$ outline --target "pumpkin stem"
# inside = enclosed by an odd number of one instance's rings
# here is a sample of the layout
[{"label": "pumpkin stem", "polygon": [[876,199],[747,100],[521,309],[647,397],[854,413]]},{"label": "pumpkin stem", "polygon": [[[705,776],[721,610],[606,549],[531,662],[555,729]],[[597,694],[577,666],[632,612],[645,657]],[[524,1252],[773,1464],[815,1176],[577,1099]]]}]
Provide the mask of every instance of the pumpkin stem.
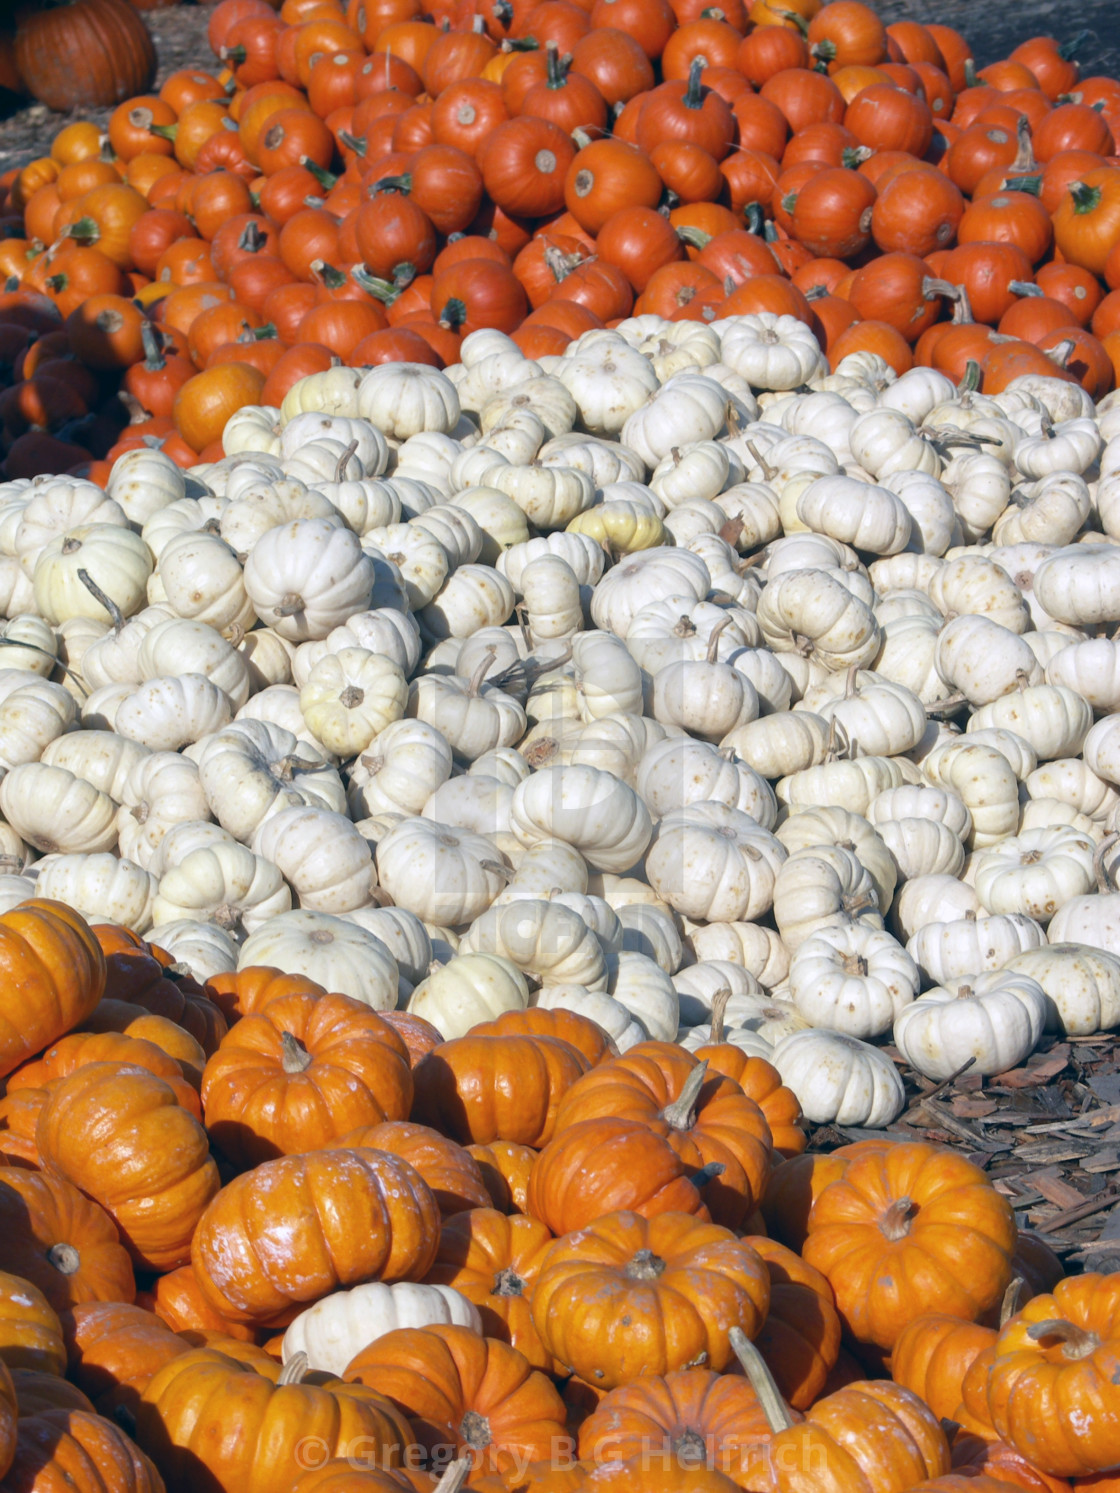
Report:
[{"label": "pumpkin stem", "polygon": [[765,213],[761,203],[756,201],[745,204],[742,210],[746,230],[756,236],[763,236],[766,225]]},{"label": "pumpkin stem", "polygon": [[964,59],[963,68],[966,88],[972,88],[978,86],[979,81],[976,73],[974,59],[971,57]]},{"label": "pumpkin stem", "polygon": [[1013,280],[1008,283],[1008,290],[1017,295],[1027,297],[1043,297],[1045,292],[1036,284],[1019,280]]},{"label": "pumpkin stem", "polygon": [[484,652],[484,655],[470,679],[467,692],[470,697],[477,697],[487,673],[493,665],[496,657],[497,650],[495,645],[489,645]]},{"label": "pumpkin stem", "polygon": [[350,459],[357,452],[358,442],[356,437],[344,450],[340,455],[337,463],[334,480],[338,484],[344,480],[345,469]]},{"label": "pumpkin stem", "polygon": [[725,1164],[713,1161],[706,1164],[690,1175],[689,1179],[698,1190],[702,1190],[711,1182],[723,1174],[726,1169]]},{"label": "pumpkin stem", "polygon": [[789,1410],[761,1354],[739,1326],[732,1326],[728,1335],[730,1345],[760,1404],[771,1433],[775,1435],[791,1428],[794,1422]]},{"label": "pumpkin stem", "polygon": [[1024,1278],[1020,1276],[1014,1276],[1010,1282],[1002,1298],[999,1316],[999,1325],[1001,1329],[1019,1310],[1020,1301],[1025,1284]]},{"label": "pumpkin stem", "polygon": [[350,276],[362,289],[387,305],[391,305],[399,297],[400,289],[390,282],[373,276],[364,264],[360,263],[350,267]]},{"label": "pumpkin stem", "polygon": [[338,137],[341,146],[360,157],[364,158],[366,154],[366,144],[364,139],[357,137],[345,130],[340,130]]},{"label": "pumpkin stem", "polygon": [[1009,169],[1012,172],[1018,171],[1025,172],[1033,170],[1037,165],[1034,155],[1032,146],[1030,122],[1026,115],[1020,115],[1016,126],[1017,134],[1017,154]]},{"label": "pumpkin stem", "polygon": [[374,195],[385,193],[398,193],[402,195],[407,195],[411,193],[413,186],[413,178],[411,173],[407,172],[399,175],[388,175],[377,180],[374,187]]},{"label": "pumpkin stem", "polygon": [[712,236],[703,230],[689,225],[681,225],[675,229],[678,239],[683,243],[700,251],[704,249],[711,240]]},{"label": "pumpkin stem", "polygon": [[77,572],[78,579],[102,607],[110,617],[113,630],[118,632],[123,628],[125,620],[120,608],[101,588],[84,568],[80,568]]},{"label": "pumpkin stem", "polygon": [[468,1410],[464,1415],[459,1426],[459,1435],[465,1444],[475,1450],[483,1450],[491,1444],[492,1436],[488,1419],[475,1410]]},{"label": "pumpkin stem", "polygon": [[710,633],[706,655],[706,662],[711,663],[716,662],[719,640],[722,634],[732,621],[732,617],[728,614],[721,618],[719,622],[715,625]]},{"label": "pumpkin stem", "polygon": [[1098,891],[1103,894],[1112,893],[1115,889],[1110,872],[1106,870],[1104,862],[1108,852],[1120,839],[1120,832],[1115,832],[1102,839],[1094,854],[1093,863],[1094,873]]},{"label": "pumpkin stem", "polygon": [[431,1493],[458,1493],[466,1480],[472,1465],[472,1459],[465,1457],[450,1462]]},{"label": "pumpkin stem", "polygon": [[305,1071],[312,1065],[312,1058],[303,1042],[288,1031],[282,1031],[281,1036],[282,1058],[282,1067],[285,1074],[294,1075]]},{"label": "pumpkin stem", "polygon": [[966,697],[962,694],[954,694],[944,699],[924,706],[926,716],[933,716],[941,714],[950,713],[966,703]]},{"label": "pumpkin stem", "polygon": [[778,469],[772,466],[761,452],[754,440],[746,440],[746,447],[758,465],[766,482],[771,482],[778,473]]},{"label": "pumpkin stem", "polygon": [[302,155],[299,159],[299,164],[308,171],[325,191],[330,191],[337,183],[339,179],[337,175],[324,169],[316,162],[306,155]]},{"label": "pumpkin stem", "polygon": [[302,1350],[293,1355],[284,1365],[276,1382],[278,1386],[299,1385],[306,1376],[310,1370],[309,1356]]},{"label": "pumpkin stem", "polygon": [[61,1273],[68,1276],[76,1273],[80,1267],[81,1257],[77,1248],[68,1242],[60,1242],[51,1246],[47,1253],[47,1259],[50,1264]]},{"label": "pumpkin stem", "polygon": [[579,254],[566,254],[554,245],[550,245],[545,248],[543,256],[546,267],[550,272],[558,285],[583,262],[583,256]]},{"label": "pumpkin stem", "polygon": [[549,88],[555,90],[565,86],[567,79],[571,58],[567,56],[562,58],[559,53],[558,44],[549,40],[546,44],[546,81]]},{"label": "pumpkin stem", "polygon": [[238,241],[238,248],[253,254],[259,253],[265,246],[267,242],[267,237],[262,231],[258,222],[254,219],[245,225]]},{"label": "pumpkin stem", "polygon": [[966,369],[963,377],[957,387],[958,396],[975,392],[979,389],[982,376],[981,364],[976,359],[969,359],[966,364]]},{"label": "pumpkin stem", "polygon": [[891,1242],[899,1242],[909,1234],[911,1220],[918,1209],[909,1196],[904,1196],[893,1201],[882,1215],[879,1222],[881,1233]]},{"label": "pumpkin stem", "polygon": [[1080,181],[1075,181],[1069,185],[1068,190],[1073,201],[1075,214],[1082,215],[1092,212],[1098,205],[1101,199],[1102,191],[1100,187],[1087,185]]},{"label": "pumpkin stem", "polygon": [[687,86],[682,99],[683,107],[690,110],[698,110],[702,107],[707,91],[701,84],[701,77],[706,65],[705,60],[701,57],[697,57],[692,60],[689,71]]},{"label": "pumpkin stem", "polygon": [[339,290],[347,284],[347,277],[345,273],[321,258],[317,258],[312,261],[309,266],[313,280],[321,284],[329,290]]},{"label": "pumpkin stem", "polygon": [[1058,54],[1064,61],[1071,61],[1085,41],[1089,39],[1091,33],[1084,28],[1070,40],[1058,47]]},{"label": "pumpkin stem", "polygon": [[438,319],[441,326],[453,330],[462,326],[467,318],[467,309],[465,303],[457,297],[452,297],[445,304],[441,311]]},{"label": "pumpkin stem", "polygon": [[1044,350],[1045,355],[1059,367],[1064,369],[1067,365],[1075,350],[1076,345],[1073,340],[1068,338],[1062,340],[1052,348]]},{"label": "pumpkin stem", "polygon": [[1083,1329],[1064,1319],[1049,1319],[1029,1325],[1026,1335],[1037,1344],[1052,1338],[1061,1346],[1062,1357],[1069,1361],[1076,1361],[1089,1356],[1100,1346],[1101,1340],[1097,1333]]},{"label": "pumpkin stem", "polygon": [[696,1065],[690,1073],[683,1084],[678,1098],[663,1109],[661,1117],[673,1128],[679,1130],[687,1130],[693,1127],[696,1117],[695,1110],[699,1093],[706,1079],[709,1063],[705,1060]]},{"label": "pumpkin stem", "polygon": [[729,985],[723,985],[713,995],[711,1007],[711,1019],[709,1043],[717,1045],[724,1041],[725,1024],[727,1007],[732,993]]},{"label": "pumpkin stem", "polygon": [[657,1280],[666,1270],[666,1262],[647,1248],[636,1252],[624,1268],[624,1273],[629,1280]]},{"label": "pumpkin stem", "polygon": [[280,605],[274,611],[277,617],[293,616],[305,610],[305,601],[298,593],[288,592],[282,596]]},{"label": "pumpkin stem", "polygon": [[141,324],[141,339],[144,352],[144,365],[147,371],[154,373],[162,370],[166,365],[166,359],[153,325],[145,318]]},{"label": "pumpkin stem", "polygon": [[495,1275],[491,1290],[492,1295],[504,1297],[519,1297],[525,1294],[528,1284],[512,1267],[506,1267]]}]

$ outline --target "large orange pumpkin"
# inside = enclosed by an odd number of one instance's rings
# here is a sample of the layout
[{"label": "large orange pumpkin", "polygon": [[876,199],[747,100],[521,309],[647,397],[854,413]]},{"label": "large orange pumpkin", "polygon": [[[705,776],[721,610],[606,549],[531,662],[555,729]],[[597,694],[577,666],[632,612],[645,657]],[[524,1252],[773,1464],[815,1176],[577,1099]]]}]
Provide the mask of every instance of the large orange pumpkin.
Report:
[{"label": "large orange pumpkin", "polygon": [[588,1068],[587,1060],[567,1042],[545,1037],[472,1035],[445,1042],[424,1057],[413,1071],[415,1090],[413,1118],[453,1137],[462,1144],[509,1140],[536,1147],[546,1144],[555,1129],[557,1110],[562,1096]]},{"label": "large orange pumpkin", "polygon": [[947,1149],[919,1143],[901,1143],[850,1160],[842,1176],[820,1192],[810,1212],[803,1256],[829,1279],[847,1329],[857,1340],[890,1351],[907,1322],[927,1310],[976,1321],[1000,1301],[1009,1283],[1016,1232],[1013,1209],[978,1168]]},{"label": "large orange pumpkin", "polygon": [[193,1241],[191,1262],[203,1293],[215,1310],[234,1321],[285,1324],[306,1304],[337,1288],[375,1279],[389,1281],[421,1279],[433,1263],[439,1236],[439,1212],[431,1191],[410,1164],[386,1153],[365,1149],[331,1149],[267,1162],[237,1178],[219,1192],[200,1220]]},{"label": "large orange pumpkin", "polygon": [[721,1076],[707,1077],[707,1067],[680,1046],[649,1041],[631,1048],[625,1055],[600,1065],[574,1085],[562,1099],[557,1117],[557,1134],[582,1121],[609,1116],[634,1121],[662,1136],[690,1167],[699,1169],[715,1163],[725,1169],[704,1188],[704,1200],[715,1220],[730,1227],[741,1227],[760,1200],[770,1171],[771,1133],[760,1108],[730,1080]]},{"label": "large orange pumpkin", "polygon": [[0,1168],[0,1236],[4,1241],[4,1259],[14,1272],[36,1284],[59,1314],[84,1301],[132,1301],[136,1291],[131,1262],[112,1220],[102,1208],[63,1179],[23,1169]]},{"label": "large orange pumpkin", "polygon": [[134,1413],[141,1395],[155,1373],[173,1358],[190,1350],[188,1344],[154,1314],[134,1304],[98,1302],[76,1306],[68,1316],[66,1325],[70,1376],[103,1414],[113,1415],[121,1405]]},{"label": "large orange pumpkin", "polygon": [[[1120,1276],[1091,1274],[1062,1279],[1050,1294],[1035,1297],[999,1331],[987,1379],[987,1399],[992,1422],[1000,1438],[1045,1472],[1065,1477],[1120,1470]],[[1092,1414],[1078,1413],[1085,1406],[1092,1406]]]},{"label": "large orange pumpkin", "polygon": [[37,1141],[45,1170],[66,1179],[99,1202],[114,1219],[135,1262],[146,1269],[167,1269],[188,1262],[195,1225],[220,1187],[218,1174],[202,1125],[177,1102],[175,1091],[163,1080],[143,1069],[93,1062],[59,1081],[40,1113],[37,1128]]},{"label": "large orange pumpkin", "polygon": [[38,1493],[59,1488],[86,1493],[164,1493],[164,1482],[152,1461],[110,1420],[84,1410],[60,1408],[46,1410],[20,1419],[14,1460],[6,1481],[8,1488]]},{"label": "large orange pumpkin", "polygon": [[0,916],[0,972],[9,995],[0,1018],[0,1078],[8,1074],[33,1055],[40,1052],[91,1014],[105,989],[105,960],[84,919],[63,903],[36,899]]},{"label": "large orange pumpkin", "polygon": [[749,1236],[744,1239],[765,1262],[770,1280],[770,1305],[766,1321],[755,1342],[785,1400],[796,1410],[805,1410],[819,1397],[838,1358],[841,1339],[841,1324],[827,1279],[792,1251],[766,1236]]},{"label": "large orange pumpkin", "polygon": [[272,1365],[270,1377],[220,1352],[195,1348],[166,1364],[151,1380],[136,1413],[136,1440],[160,1467],[168,1493],[198,1493],[202,1489],[234,1493],[254,1486],[271,1489],[290,1488],[308,1454],[324,1461],[334,1456],[364,1455],[380,1466],[400,1466],[410,1437],[406,1421],[388,1400],[362,1386],[333,1380],[320,1384],[298,1382],[307,1362],[298,1358],[283,1371]]},{"label": "large orange pumpkin", "polygon": [[515,1348],[460,1326],[438,1325],[423,1329],[398,1329],[385,1334],[360,1351],[348,1366],[345,1376],[385,1395],[408,1416],[415,1439],[426,1452],[453,1447],[455,1457],[470,1457],[475,1468],[499,1473],[550,1457],[564,1432],[567,1410],[552,1383]]},{"label": "large orange pumpkin", "polygon": [[345,1148],[365,1147],[388,1152],[401,1158],[413,1166],[430,1188],[444,1219],[463,1211],[490,1207],[491,1200],[480,1166],[466,1149],[428,1127],[404,1121],[387,1121],[357,1129],[342,1137],[338,1144]]},{"label": "large orange pumpkin", "polygon": [[301,994],[276,997],[257,1014],[239,1019],[206,1066],[201,1090],[206,1124],[215,1144],[237,1166],[248,1166],[285,1154],[294,1154],[330,1143],[357,1127],[406,1118],[412,1101],[412,1079],[405,1044],[392,1028],[364,1003],[341,994]]},{"label": "large orange pumpkin", "polygon": [[635,1213],[614,1213],[553,1243],[543,1263],[533,1298],[533,1318],[544,1345],[560,1363],[597,1387],[611,1389],[641,1373],[665,1373],[704,1360],[718,1373],[732,1360],[729,1330],[737,1325],[752,1337],[761,1329],[770,1297],[769,1275],[761,1258],[728,1230],[684,1214],[662,1214],[647,1221]]},{"label": "large orange pumpkin", "polygon": [[175,1092],[177,1102],[200,1120],[201,1110],[196,1091],[186,1079],[179,1063],[152,1042],[115,1032],[98,1033],[81,1032],[70,1034],[51,1046],[39,1059],[25,1064],[8,1078],[8,1093],[28,1088],[43,1087],[89,1064],[103,1062],[142,1067],[165,1081]]}]

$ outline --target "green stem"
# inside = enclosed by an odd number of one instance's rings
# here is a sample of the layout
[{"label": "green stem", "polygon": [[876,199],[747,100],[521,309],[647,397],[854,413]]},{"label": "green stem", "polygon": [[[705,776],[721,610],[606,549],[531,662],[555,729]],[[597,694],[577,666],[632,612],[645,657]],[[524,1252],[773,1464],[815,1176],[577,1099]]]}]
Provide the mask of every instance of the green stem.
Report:
[{"label": "green stem", "polygon": [[703,105],[706,90],[701,86],[701,76],[706,65],[703,58],[698,57],[692,60],[690,67],[687,87],[683,96],[683,106],[690,110],[699,110]]},{"label": "green stem", "polygon": [[1077,215],[1084,215],[1096,209],[1100,202],[1102,194],[1101,187],[1091,186],[1079,181],[1075,181],[1069,185],[1069,191],[1074,203],[1074,210]]}]

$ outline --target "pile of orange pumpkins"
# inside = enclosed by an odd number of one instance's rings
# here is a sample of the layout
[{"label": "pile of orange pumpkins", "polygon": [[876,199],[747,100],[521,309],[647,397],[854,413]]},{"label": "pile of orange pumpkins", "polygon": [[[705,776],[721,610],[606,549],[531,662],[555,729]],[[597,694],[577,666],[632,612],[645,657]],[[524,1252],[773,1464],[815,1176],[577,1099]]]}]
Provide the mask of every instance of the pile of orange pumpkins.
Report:
[{"label": "pile of orange pumpkins", "polygon": [[576,335],[639,313],[700,320],[761,311],[791,314],[811,325],[833,363],[855,350],[877,352],[899,373],[917,361],[960,378],[976,362],[988,393],[1026,371],[1077,378],[1096,399],[1112,388],[1120,358],[1120,80],[1081,76],[1069,48],[1039,37],[979,72],[957,30],[907,21],[885,26],[862,0],[721,0],[348,0],[220,1],[208,22],[219,71],[180,70],[156,94],[126,98],[103,133],[81,122],[61,130],[47,155],[0,178],[0,363],[7,372],[0,412],[8,478],[82,468],[138,443],[158,444],[183,465],[215,458],[226,419],[245,403],[277,405],[294,382],[333,363],[455,362],[462,335],[484,326],[511,333],[530,357],[561,353]]},{"label": "pile of orange pumpkins", "polygon": [[822,1156],[807,1154],[798,1103],[768,1062],[720,1039],[692,1053],[672,1043],[643,1042],[621,1056],[595,1022],[566,1010],[513,1010],[448,1042],[418,1015],[382,1012],[300,977],[252,966],[199,986],[157,946],[44,899],[0,915],[4,1005],[0,1036],[0,1263],[0,1488],[6,1493],[242,1493],[417,1493],[465,1486],[491,1493],[835,1493],[1115,1491],[1120,1460],[1120,1276],[1067,1276],[1039,1238],[1018,1233],[1010,1204],[975,1165],[948,1149],[910,1141],[865,1141]]}]

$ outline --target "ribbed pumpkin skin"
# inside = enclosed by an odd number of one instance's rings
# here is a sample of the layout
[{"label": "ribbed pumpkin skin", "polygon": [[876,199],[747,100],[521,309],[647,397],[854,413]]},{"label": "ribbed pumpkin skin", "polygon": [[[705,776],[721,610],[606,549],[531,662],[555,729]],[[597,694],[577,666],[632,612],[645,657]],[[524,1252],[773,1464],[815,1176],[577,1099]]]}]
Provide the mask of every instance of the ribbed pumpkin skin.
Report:
[{"label": "ribbed pumpkin skin", "polygon": [[147,90],[156,73],[156,57],[153,42],[142,20],[125,0],[73,0],[73,4],[20,15],[15,44],[15,64],[29,92],[52,109],[63,111],[111,105]]}]

